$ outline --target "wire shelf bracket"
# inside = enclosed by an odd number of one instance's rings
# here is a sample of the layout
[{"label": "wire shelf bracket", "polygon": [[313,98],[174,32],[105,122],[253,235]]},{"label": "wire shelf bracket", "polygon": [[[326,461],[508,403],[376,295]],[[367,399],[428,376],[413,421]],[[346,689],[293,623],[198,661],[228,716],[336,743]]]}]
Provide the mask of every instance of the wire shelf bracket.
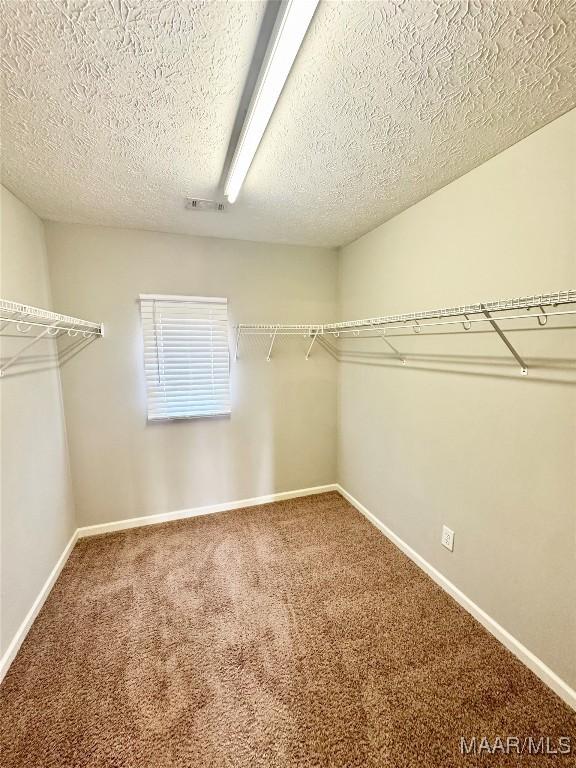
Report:
[{"label": "wire shelf bracket", "polygon": [[313,332],[313,337],[311,342],[308,348],[305,359],[308,360],[310,356],[311,351],[314,344],[317,339],[319,333],[318,329]]},{"label": "wire shelf bracket", "polygon": [[16,353],[0,366],[0,377],[4,376],[7,370],[20,360],[23,354],[44,338],[57,336],[66,334],[72,338],[79,335],[85,338],[98,337],[103,336],[103,325],[71,316],[57,313],[37,307],[6,300],[0,298],[0,332],[5,331],[10,328],[23,335],[29,333],[33,328],[38,329],[38,333],[30,338],[29,342],[19,349]]},{"label": "wire shelf bracket", "polygon": [[238,326],[237,329],[236,339],[235,346],[235,359],[237,360],[239,356],[239,347],[242,330],[241,326]]},{"label": "wire shelf bracket", "polygon": [[395,346],[390,343],[388,339],[387,340],[383,333],[382,338],[384,342],[390,349],[394,354],[397,359],[403,364],[401,365],[406,365],[407,361],[406,359]]},{"label": "wire shelf bracket", "polygon": [[236,347],[235,355],[238,359],[240,338],[246,335],[269,335],[271,339],[266,360],[270,361],[273,347],[277,337],[299,335],[312,339],[305,355],[307,360],[316,341],[328,336],[334,339],[353,338],[381,338],[402,365],[407,365],[407,357],[389,341],[388,337],[411,335],[425,336],[426,328],[441,326],[446,332],[459,325],[467,332],[481,324],[488,323],[504,344],[520,367],[521,376],[528,376],[528,365],[513,345],[501,325],[501,321],[511,322],[526,321],[531,316],[526,313],[533,309],[538,311],[536,318],[539,327],[546,326],[550,317],[569,316],[576,315],[576,309],[564,307],[576,304],[576,290],[564,290],[554,292],[535,294],[509,299],[496,300],[403,314],[374,317],[357,320],[323,324],[237,324]]},{"label": "wire shelf bracket", "polygon": [[[528,368],[526,363],[518,353],[488,310],[484,309],[483,313],[488,320],[488,321],[515,359],[520,366],[521,370],[521,375],[526,376],[528,375]],[[539,324],[541,320],[538,318]]]},{"label": "wire shelf bracket", "polygon": [[270,345],[268,351],[267,357],[266,359],[269,363],[271,359],[271,355],[278,329],[278,327],[276,327],[271,335],[271,340]]}]

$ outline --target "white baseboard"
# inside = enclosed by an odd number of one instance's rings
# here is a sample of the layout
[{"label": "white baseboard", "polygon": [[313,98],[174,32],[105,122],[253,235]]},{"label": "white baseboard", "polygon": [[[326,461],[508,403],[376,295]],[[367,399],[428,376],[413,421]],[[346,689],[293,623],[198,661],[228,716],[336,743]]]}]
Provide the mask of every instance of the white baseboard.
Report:
[{"label": "white baseboard", "polygon": [[5,652],[0,660],[0,682],[2,681],[35,619],[42,607],[67,560],[78,538],[78,530],[76,530],[71,537],[60,557],[42,587],[34,602]]},{"label": "white baseboard", "polygon": [[77,528],[39,593],[31,608],[16,633],[10,644],[0,660],[0,683],[5,676],[21,645],[50,592],[78,539],[110,532],[148,525],[248,507],[284,500],[340,490],[336,484],[325,485],[271,494],[263,496],[165,513]]},{"label": "white baseboard", "polygon": [[360,502],[338,484],[338,492],[442,588],[476,619],[497,639],[533,672],[567,704],[576,710],[576,691],[563,680],[540,659],[468,597],[442,574],[383,523]]},{"label": "white baseboard", "polygon": [[72,536],[0,661],[0,683],[4,677],[65,564],[76,542],[80,538],[110,532],[248,507],[299,497],[337,491],[466,610],[572,708],[576,710],[576,692],[543,662],[399,537],[356,499],[338,484],[329,484],[246,499],[113,522],[78,528]]},{"label": "white baseboard", "polygon": [[172,521],[260,505],[310,495],[319,494],[340,489],[336,484],[325,485],[266,495],[262,496],[187,509],[141,517],[82,527],[77,530],[78,538],[82,538],[127,529]]}]

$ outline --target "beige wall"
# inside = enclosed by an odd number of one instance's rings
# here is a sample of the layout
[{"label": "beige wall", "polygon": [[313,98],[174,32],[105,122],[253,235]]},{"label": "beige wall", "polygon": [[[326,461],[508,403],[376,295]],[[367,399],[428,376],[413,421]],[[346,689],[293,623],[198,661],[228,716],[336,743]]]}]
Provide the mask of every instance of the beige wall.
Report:
[{"label": "beige wall", "polygon": [[[305,362],[306,339],[277,341],[271,364],[265,362],[268,338],[245,340],[239,362],[232,361],[232,417],[147,425],[137,296],[144,292],[228,296],[231,322],[327,320],[339,314],[346,319],[576,286],[576,112],[572,112],[342,250],[339,261],[327,250],[49,223],[45,227],[55,308],[105,323],[105,337],[70,356],[61,368],[78,524],[87,525],[335,482],[343,486],[569,683],[576,686],[576,375],[573,331],[516,332],[511,336],[530,362],[530,375],[523,379],[497,338],[490,334],[413,337],[396,341],[410,359],[407,367],[382,356],[379,342],[361,342],[361,354],[337,366],[319,345]],[[2,535],[2,648],[11,638],[75,527],[57,370],[31,372],[2,381],[3,502]],[[2,234],[2,296],[50,307],[42,223],[10,194],[3,191]],[[456,530],[455,551],[449,554],[439,543],[442,522]]]},{"label": "beige wall", "polygon": [[[532,364],[528,378],[522,378],[495,335],[395,339],[399,348],[415,356],[406,367],[380,357],[381,341],[361,342],[368,354],[340,365],[339,426],[339,478],[341,485],[569,683],[576,686],[576,384],[574,331],[528,331],[511,336]],[[576,287],[576,114],[574,110],[342,250],[340,268],[340,314],[343,319],[409,311]],[[454,553],[441,548],[440,535],[443,522],[456,531]]]},{"label": "beige wall", "polygon": [[[71,488],[59,373],[54,357],[54,342],[46,340],[31,350],[24,364],[7,371],[0,384],[2,461],[1,491],[1,651],[6,649],[63,551],[75,528],[74,509]],[[43,222],[9,192],[2,187],[1,236],[1,277],[0,294],[2,298],[49,308],[52,304],[49,284]],[[2,343],[2,356],[14,354],[23,341],[9,338]]]},{"label": "beige wall", "polygon": [[305,362],[306,340],[300,337],[277,342],[271,363],[265,363],[268,337],[242,343],[240,360],[232,363],[232,416],[223,418],[147,424],[138,297],[140,293],[167,293],[229,297],[230,322],[317,321],[336,316],[337,260],[334,251],[135,231],[48,223],[47,238],[54,297],[62,311],[104,323],[105,335],[61,367],[76,501],[80,526],[171,511],[336,482],[336,362],[319,346]]}]

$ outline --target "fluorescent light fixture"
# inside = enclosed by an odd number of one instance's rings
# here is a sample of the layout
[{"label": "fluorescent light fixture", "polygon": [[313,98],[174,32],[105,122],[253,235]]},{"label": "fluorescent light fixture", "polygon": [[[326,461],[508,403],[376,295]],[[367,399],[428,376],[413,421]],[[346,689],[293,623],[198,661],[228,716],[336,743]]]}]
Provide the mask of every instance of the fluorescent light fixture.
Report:
[{"label": "fluorescent light fixture", "polygon": [[254,92],[225,183],[224,193],[230,203],[234,203],[237,198],[276,104],[313,16],[319,0],[283,0],[274,27]]}]

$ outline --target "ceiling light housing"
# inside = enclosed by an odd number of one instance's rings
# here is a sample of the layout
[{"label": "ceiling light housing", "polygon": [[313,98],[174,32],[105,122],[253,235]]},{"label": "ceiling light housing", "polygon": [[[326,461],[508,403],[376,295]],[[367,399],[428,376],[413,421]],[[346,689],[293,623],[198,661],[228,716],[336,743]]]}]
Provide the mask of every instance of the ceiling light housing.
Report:
[{"label": "ceiling light housing", "polygon": [[263,63],[225,183],[224,193],[230,204],[235,202],[267,126],[318,4],[319,0],[283,0],[279,10]]}]

